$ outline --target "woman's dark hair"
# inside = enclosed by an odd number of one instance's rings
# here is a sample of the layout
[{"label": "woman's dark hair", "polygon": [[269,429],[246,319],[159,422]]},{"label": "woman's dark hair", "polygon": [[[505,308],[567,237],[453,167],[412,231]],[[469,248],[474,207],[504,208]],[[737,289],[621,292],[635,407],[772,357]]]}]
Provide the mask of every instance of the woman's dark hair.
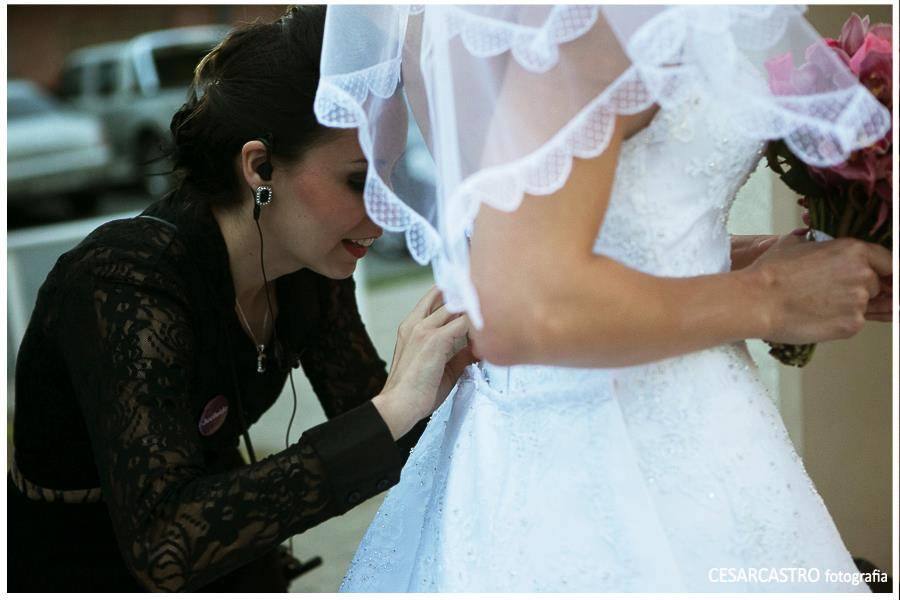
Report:
[{"label": "woman's dark hair", "polygon": [[255,22],[237,27],[196,66],[188,100],[173,116],[170,127],[173,139],[170,155],[178,187],[188,191],[191,199],[219,205],[237,204],[243,187],[234,169],[234,159],[246,142],[258,138],[268,139],[273,166],[299,160],[305,151],[328,134],[328,130],[319,124],[312,108],[318,83],[326,9],[324,5],[292,7],[274,23]]}]

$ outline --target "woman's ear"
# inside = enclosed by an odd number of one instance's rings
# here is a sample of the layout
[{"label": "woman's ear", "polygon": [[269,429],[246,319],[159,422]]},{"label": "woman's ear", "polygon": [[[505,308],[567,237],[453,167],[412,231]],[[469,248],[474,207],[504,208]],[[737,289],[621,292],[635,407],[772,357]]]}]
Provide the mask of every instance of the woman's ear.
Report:
[{"label": "woman's ear", "polygon": [[241,149],[240,160],[240,173],[243,179],[250,188],[256,190],[259,186],[271,183],[269,178],[263,178],[260,174],[260,166],[270,161],[269,154],[264,144],[259,140],[252,140],[245,143]]}]

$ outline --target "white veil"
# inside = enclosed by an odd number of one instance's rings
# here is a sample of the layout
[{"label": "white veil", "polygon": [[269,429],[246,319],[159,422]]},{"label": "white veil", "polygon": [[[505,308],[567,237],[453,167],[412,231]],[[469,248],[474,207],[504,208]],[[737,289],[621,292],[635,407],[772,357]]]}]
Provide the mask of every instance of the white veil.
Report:
[{"label": "white veil", "polygon": [[[411,255],[422,264],[430,262],[449,309],[468,312],[477,328],[482,324],[478,301],[469,273],[468,232],[482,203],[504,210],[516,210],[524,194],[549,195],[566,182],[573,157],[595,157],[607,147],[617,114],[638,113],[655,103],[665,108],[686,93],[699,93],[726,111],[739,128],[758,139],[784,139],[797,156],[813,166],[840,164],[852,151],[876,142],[890,129],[890,114],[855,78],[804,18],[802,6],[448,6],[334,6],[328,8],[319,87],[314,110],[326,127],[358,128],[359,141],[369,163],[364,199],[371,219],[389,231],[404,231]],[[410,107],[432,154],[435,184],[407,193],[399,167],[406,145]]]}]

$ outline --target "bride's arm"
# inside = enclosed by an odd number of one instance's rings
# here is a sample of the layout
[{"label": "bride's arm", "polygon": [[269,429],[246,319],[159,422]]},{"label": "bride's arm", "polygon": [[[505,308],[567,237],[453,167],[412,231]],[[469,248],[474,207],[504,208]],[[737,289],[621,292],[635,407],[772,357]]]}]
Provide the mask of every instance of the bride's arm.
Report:
[{"label": "bride's arm", "polygon": [[507,213],[483,206],[477,218],[471,245],[472,277],[481,301],[485,328],[472,334],[478,354],[497,364],[532,363],[603,367],[642,363],[747,338],[799,343],[849,337],[861,329],[868,299],[878,293],[878,276],[891,273],[891,255],[882,248],[849,240],[812,244],[787,235],[749,267],[728,273],[686,278],[661,278],[633,270],[609,258],[592,254],[592,249],[608,203],[620,145],[633,123],[626,118],[620,120],[607,150],[595,159],[575,160],[567,185],[550,197],[527,197],[517,211]]}]

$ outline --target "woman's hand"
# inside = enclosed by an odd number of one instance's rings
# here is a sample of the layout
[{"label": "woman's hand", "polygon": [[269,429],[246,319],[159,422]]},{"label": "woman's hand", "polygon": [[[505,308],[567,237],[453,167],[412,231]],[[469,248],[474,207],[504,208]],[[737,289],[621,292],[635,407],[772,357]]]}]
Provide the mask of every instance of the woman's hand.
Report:
[{"label": "woman's hand", "polygon": [[892,289],[892,279],[891,275],[880,276],[881,288],[880,294],[870,299],[865,316],[866,320],[885,322],[892,322],[894,315]]},{"label": "woman's hand", "polygon": [[440,290],[434,285],[420,300],[412,311],[400,325],[391,368],[384,389],[373,401],[390,429],[394,439],[399,439],[419,421],[432,413],[444,401],[466,367],[476,360],[467,338],[470,324],[466,315],[452,314],[443,306]]},{"label": "woman's hand", "polygon": [[731,270],[736,271],[745,268],[755,261],[780,238],[776,235],[731,235]]},{"label": "woman's hand", "polygon": [[851,337],[860,331],[866,319],[885,320],[890,318],[890,297],[885,303],[883,279],[892,275],[891,253],[881,246],[847,238],[813,244],[795,235],[783,236],[747,268],[757,271],[765,285],[769,306],[769,332],[765,340],[786,343],[810,343]]}]

